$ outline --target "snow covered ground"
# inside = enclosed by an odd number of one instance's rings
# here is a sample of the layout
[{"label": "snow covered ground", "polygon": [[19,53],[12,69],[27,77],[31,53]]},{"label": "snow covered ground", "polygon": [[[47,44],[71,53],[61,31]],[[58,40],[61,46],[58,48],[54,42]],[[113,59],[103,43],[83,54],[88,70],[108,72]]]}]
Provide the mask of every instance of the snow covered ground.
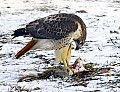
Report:
[{"label": "snow covered ground", "polygon": [[[120,1],[118,0],[0,0],[0,92],[36,92],[92,92],[120,92],[120,33]],[[110,71],[111,75],[109,76],[93,76],[98,79],[96,80],[88,80],[86,86],[79,85],[75,86],[75,84],[80,84],[76,82],[66,82],[60,79],[37,80],[30,82],[17,82],[20,76],[25,75],[29,73],[34,73],[37,71],[41,71],[45,70],[42,68],[50,66],[49,64],[43,64],[44,60],[37,58],[38,55],[42,54],[45,60],[50,60],[52,64],[54,56],[53,52],[55,51],[32,51],[26,54],[18,60],[14,59],[14,57],[15,53],[21,49],[31,38],[29,38],[19,37],[12,40],[11,39],[11,33],[18,28],[24,27],[29,22],[42,17],[52,14],[59,13],[74,13],[82,18],[85,23],[87,27],[87,37],[86,42],[82,48],[78,51],[76,51],[72,50],[71,64],[72,63],[73,63],[76,58],[80,56],[81,58],[85,60],[85,63],[91,63],[89,62],[96,64],[95,68],[96,67],[106,67],[108,66],[112,68]],[[87,11],[82,13],[81,12],[82,10]]]}]

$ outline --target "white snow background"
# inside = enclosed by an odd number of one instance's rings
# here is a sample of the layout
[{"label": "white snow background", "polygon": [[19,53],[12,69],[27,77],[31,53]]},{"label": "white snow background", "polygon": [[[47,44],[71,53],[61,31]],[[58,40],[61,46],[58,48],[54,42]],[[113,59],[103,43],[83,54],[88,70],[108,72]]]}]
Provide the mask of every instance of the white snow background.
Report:
[{"label": "white snow background", "polygon": [[[96,67],[108,66],[113,68],[113,70],[111,70],[111,74],[115,73],[120,74],[120,18],[120,1],[118,0],[0,0],[0,92],[120,92],[120,77],[118,76],[94,76],[99,79],[97,80],[92,80],[88,81],[87,87],[79,85],[78,86],[74,86],[75,83],[64,82],[64,81],[60,79],[42,80],[37,80],[30,82],[17,82],[20,76],[36,72],[36,70],[42,72],[44,67],[47,67],[51,65],[42,63],[43,61],[38,58],[32,58],[38,55],[45,55],[44,59],[51,60],[51,63],[55,63],[50,59],[54,58],[54,51],[32,51],[26,54],[19,59],[14,59],[14,55],[32,38],[26,37],[27,38],[22,37],[18,37],[12,40],[11,34],[12,34],[14,30],[24,27],[27,23],[36,19],[44,17],[48,15],[59,13],[73,13],[81,17],[85,23],[87,27],[87,37],[86,42],[82,48],[78,51],[72,50],[72,54],[71,61],[72,64],[74,62],[76,58],[80,56],[85,62],[83,63],[96,63],[97,65]],[[83,10],[87,12],[88,13],[82,13],[79,11]]]}]

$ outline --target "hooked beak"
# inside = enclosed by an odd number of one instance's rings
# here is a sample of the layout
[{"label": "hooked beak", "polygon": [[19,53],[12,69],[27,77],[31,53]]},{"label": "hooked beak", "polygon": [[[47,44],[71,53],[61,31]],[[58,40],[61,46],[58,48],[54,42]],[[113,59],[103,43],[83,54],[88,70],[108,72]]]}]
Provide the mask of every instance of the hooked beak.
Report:
[{"label": "hooked beak", "polygon": [[79,38],[75,40],[74,39],[76,46],[75,50],[79,50],[83,45],[85,41],[81,41],[81,39]]}]

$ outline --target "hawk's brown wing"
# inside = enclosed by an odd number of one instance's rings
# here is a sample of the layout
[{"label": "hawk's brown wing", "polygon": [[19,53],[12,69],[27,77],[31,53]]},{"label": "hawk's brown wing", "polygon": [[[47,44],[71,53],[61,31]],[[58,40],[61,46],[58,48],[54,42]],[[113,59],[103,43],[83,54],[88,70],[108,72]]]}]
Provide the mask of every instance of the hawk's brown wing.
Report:
[{"label": "hawk's brown wing", "polygon": [[42,18],[29,23],[26,27],[26,31],[29,32],[32,37],[42,39],[53,39],[57,40],[63,38],[64,38],[70,34],[76,31],[78,26],[77,23],[75,23],[76,20],[72,17],[74,16],[78,17],[77,16],[73,14],[69,14],[61,13],[63,14],[59,14],[51,15],[47,17]]}]

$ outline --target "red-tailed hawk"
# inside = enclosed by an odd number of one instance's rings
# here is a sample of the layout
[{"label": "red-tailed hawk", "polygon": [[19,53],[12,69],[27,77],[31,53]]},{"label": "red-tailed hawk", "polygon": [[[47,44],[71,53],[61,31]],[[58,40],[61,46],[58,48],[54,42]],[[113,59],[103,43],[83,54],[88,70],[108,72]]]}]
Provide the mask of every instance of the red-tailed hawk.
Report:
[{"label": "red-tailed hawk", "polygon": [[15,37],[25,35],[29,35],[33,37],[30,42],[15,55],[16,59],[17,59],[28,51],[31,50],[37,49],[50,50],[55,50],[55,60],[64,64],[64,65],[67,69],[72,70],[70,67],[69,62],[71,55],[71,45],[72,41],[75,41],[76,45],[76,50],[77,50],[84,44],[86,37],[86,26],[85,24],[80,17],[76,16],[78,15],[64,13],[60,13],[60,14],[49,15],[49,16],[42,18],[36,20],[31,22],[24,28],[19,29],[15,30],[14,34],[12,35]]}]

